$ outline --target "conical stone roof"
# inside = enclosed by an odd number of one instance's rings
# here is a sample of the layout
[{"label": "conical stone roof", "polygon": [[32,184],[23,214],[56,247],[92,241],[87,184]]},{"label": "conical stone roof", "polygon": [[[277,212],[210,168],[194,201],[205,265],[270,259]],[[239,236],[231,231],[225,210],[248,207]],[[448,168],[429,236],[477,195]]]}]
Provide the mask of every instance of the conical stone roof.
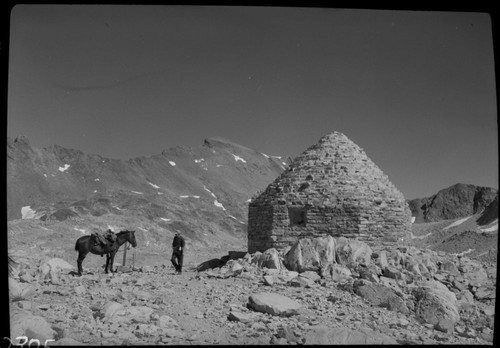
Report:
[{"label": "conical stone roof", "polygon": [[403,195],[389,180],[379,167],[371,161],[362,149],[341,133],[335,132],[323,137],[294,160],[286,171],[281,174],[265,191],[251,202],[249,206],[248,237],[249,252],[263,251],[271,247],[283,247],[294,243],[298,238],[313,237],[329,234],[335,237],[341,236],[363,240],[374,247],[403,244],[411,228],[411,214]]}]

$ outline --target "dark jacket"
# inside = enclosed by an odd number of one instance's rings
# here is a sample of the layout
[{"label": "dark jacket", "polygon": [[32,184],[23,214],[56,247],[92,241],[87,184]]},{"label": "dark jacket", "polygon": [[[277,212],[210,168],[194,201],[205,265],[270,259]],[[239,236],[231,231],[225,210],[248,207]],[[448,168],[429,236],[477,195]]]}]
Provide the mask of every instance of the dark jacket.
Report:
[{"label": "dark jacket", "polygon": [[174,250],[175,251],[179,251],[179,247],[182,247],[182,251],[184,250],[185,242],[184,238],[181,236],[177,234],[174,237],[173,241],[172,246]]}]

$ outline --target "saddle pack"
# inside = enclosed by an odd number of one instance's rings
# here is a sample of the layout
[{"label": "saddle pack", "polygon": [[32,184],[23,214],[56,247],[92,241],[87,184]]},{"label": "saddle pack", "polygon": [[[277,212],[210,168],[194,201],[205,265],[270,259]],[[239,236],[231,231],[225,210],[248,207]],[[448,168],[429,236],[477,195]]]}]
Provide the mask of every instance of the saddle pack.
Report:
[{"label": "saddle pack", "polygon": [[108,244],[113,244],[116,240],[116,235],[109,228],[104,234],[97,232],[92,233],[91,235],[94,236],[94,244],[95,246],[100,245],[104,247],[108,247]]}]

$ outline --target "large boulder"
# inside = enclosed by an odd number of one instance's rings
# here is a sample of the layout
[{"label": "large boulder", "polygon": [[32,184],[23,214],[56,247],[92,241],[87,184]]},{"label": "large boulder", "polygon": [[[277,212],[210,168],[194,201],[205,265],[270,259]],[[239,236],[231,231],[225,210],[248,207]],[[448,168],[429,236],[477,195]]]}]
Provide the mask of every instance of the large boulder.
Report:
[{"label": "large boulder", "polygon": [[76,268],[65,260],[58,258],[52,258],[41,265],[39,268],[40,274],[41,272],[42,279],[49,280],[53,281],[53,282],[57,281],[60,273],[68,273],[74,270]]},{"label": "large boulder", "polygon": [[259,293],[253,294],[249,297],[247,306],[252,309],[258,312],[267,313],[276,316],[282,316],[286,317],[298,314],[298,310],[302,307],[299,303],[285,296],[274,293],[261,292],[263,293]]},{"label": "large boulder", "polygon": [[283,268],[283,265],[278,252],[275,248],[270,248],[262,253],[256,252],[253,257],[251,263],[261,268],[277,269],[279,270]]},{"label": "large boulder", "polygon": [[335,262],[335,251],[336,243],[334,238],[330,236],[325,236],[327,237],[306,238],[298,240],[285,255],[284,264],[288,270],[295,271],[301,273],[307,271],[320,271],[323,266]]},{"label": "large boulder", "polygon": [[438,281],[427,281],[420,283],[415,293],[416,301],[415,313],[417,318],[424,322],[435,325],[435,327],[439,329],[444,326],[443,322],[449,327],[453,327],[455,323],[460,320],[458,305],[456,297],[454,293],[448,290],[446,286]]},{"label": "large boulder", "polygon": [[37,340],[43,345],[48,340],[54,340],[56,333],[51,327],[51,326],[43,317],[30,314],[26,312],[16,312],[11,316],[10,325],[11,336],[13,339],[13,343],[18,344],[23,343],[16,338],[23,336],[27,337],[28,341],[32,339]]},{"label": "large boulder", "polygon": [[101,316],[107,320],[111,319],[116,312],[123,309],[123,305],[119,303],[114,301],[107,302],[101,311]]},{"label": "large boulder", "polygon": [[9,293],[11,300],[17,301],[18,300],[24,300],[28,298],[35,293],[35,288],[30,284],[25,283],[21,283],[12,278],[9,277]]},{"label": "large boulder", "polygon": [[464,257],[460,258],[460,264],[457,269],[462,273],[463,278],[470,283],[474,285],[482,285],[488,282],[488,274],[484,266],[480,262]]},{"label": "large boulder", "polygon": [[322,268],[321,273],[320,272],[321,277],[327,279],[331,277],[332,281],[337,282],[339,282],[343,280],[351,278],[352,272],[346,267],[342,265],[336,264],[328,264],[327,266]]},{"label": "large boulder", "polygon": [[356,280],[353,284],[354,292],[375,306],[383,307],[396,312],[400,312],[407,315],[409,312],[404,299],[402,295],[391,288],[378,283],[374,283],[364,280]]},{"label": "large boulder", "polygon": [[354,239],[348,239],[344,237],[341,237],[336,240],[336,251],[337,263],[341,264],[346,265],[354,263],[359,263],[365,265],[369,265],[371,262],[371,257],[373,252],[369,245],[364,242]]},{"label": "large boulder", "polygon": [[334,328],[323,326],[314,326],[305,335],[305,344],[308,345],[384,345],[388,344],[395,345],[399,343],[392,338],[384,334],[365,328],[360,328],[356,330],[342,327],[340,328]]}]

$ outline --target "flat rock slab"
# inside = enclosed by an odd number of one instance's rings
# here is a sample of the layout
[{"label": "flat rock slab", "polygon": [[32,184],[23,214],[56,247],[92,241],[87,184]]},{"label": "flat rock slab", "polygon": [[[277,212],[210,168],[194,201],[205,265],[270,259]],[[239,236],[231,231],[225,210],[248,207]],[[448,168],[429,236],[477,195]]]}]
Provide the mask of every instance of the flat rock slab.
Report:
[{"label": "flat rock slab", "polygon": [[231,311],[228,316],[228,320],[231,321],[240,321],[238,322],[248,323],[253,322],[258,319],[261,314],[255,313],[245,313],[238,311]]},{"label": "flat rock slab", "polygon": [[259,312],[266,313],[276,316],[290,316],[298,314],[298,310],[302,307],[301,304],[285,296],[274,293],[263,292],[263,293],[252,294],[249,298],[248,303],[248,307],[254,310]]},{"label": "flat rock slab", "polygon": [[399,344],[396,340],[384,334],[365,328],[354,330],[346,328],[331,328],[324,326],[314,326],[305,336],[305,344],[308,345],[386,345],[395,345]]}]

